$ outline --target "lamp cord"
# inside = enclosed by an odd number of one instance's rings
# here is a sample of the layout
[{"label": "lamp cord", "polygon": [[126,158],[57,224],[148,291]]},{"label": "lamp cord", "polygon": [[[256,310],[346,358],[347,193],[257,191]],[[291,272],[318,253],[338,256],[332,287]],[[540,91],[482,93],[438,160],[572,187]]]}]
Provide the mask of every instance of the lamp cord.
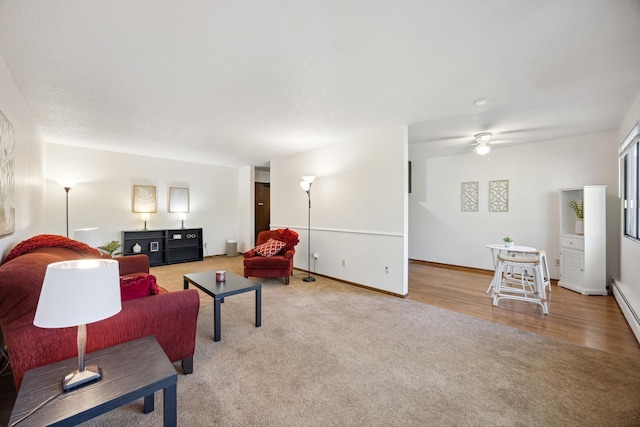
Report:
[{"label": "lamp cord", "polygon": [[[4,365],[0,370],[0,377],[2,377],[7,376],[12,374],[11,370],[5,373],[7,369],[11,364],[11,362],[7,353],[6,348],[2,347],[0,347],[0,360],[4,359],[6,361]],[[3,343],[3,338],[1,332],[0,333],[0,341],[2,341]]]},{"label": "lamp cord", "polygon": [[10,361],[7,359],[3,367],[1,368],[0,369],[0,377],[8,376],[8,375],[12,374],[12,371],[10,371],[6,373],[5,372],[10,365]]},{"label": "lamp cord", "polygon": [[26,414],[17,420],[12,423],[9,427],[13,427],[24,420],[30,416],[45,405],[54,399],[64,393],[61,390],[60,392],[54,395],[49,397],[49,398],[42,402]]}]

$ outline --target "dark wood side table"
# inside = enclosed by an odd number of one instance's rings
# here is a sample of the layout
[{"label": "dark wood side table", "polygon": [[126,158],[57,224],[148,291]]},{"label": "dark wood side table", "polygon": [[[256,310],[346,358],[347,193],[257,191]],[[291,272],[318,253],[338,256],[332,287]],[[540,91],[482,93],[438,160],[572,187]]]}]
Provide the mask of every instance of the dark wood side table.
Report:
[{"label": "dark wood side table", "polygon": [[210,296],[214,298],[214,341],[220,341],[221,337],[221,302],[224,302],[224,298],[230,296],[251,291],[255,291],[255,327],[261,327],[261,296],[262,284],[227,271],[225,282],[216,282],[216,271],[206,271],[204,272],[192,273],[184,275],[184,289],[188,289],[189,284],[192,284]]},{"label": "dark wood side table", "polygon": [[15,427],[36,426],[72,426],[88,420],[144,396],[144,414],[154,410],[154,392],[162,389],[164,396],[164,425],[173,427],[177,425],[177,372],[158,343],[155,337],[150,336],[87,354],[85,358],[87,364],[97,364],[101,369],[103,377],[100,381],[66,393],[62,393],[62,378],[69,372],[77,368],[77,357],[27,371],[24,376],[10,420],[9,425],[52,396],[59,395],[19,423]]}]

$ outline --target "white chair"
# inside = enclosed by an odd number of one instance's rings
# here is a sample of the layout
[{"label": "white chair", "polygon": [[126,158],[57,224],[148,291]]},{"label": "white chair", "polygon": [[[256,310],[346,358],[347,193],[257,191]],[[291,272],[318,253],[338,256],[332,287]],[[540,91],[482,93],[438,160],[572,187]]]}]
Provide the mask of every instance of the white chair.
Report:
[{"label": "white chair", "polygon": [[[546,291],[551,292],[551,285],[549,271],[547,261],[546,252],[543,250],[536,250],[531,252],[521,253],[522,257],[523,256],[531,255],[539,257],[543,275],[544,286]],[[523,279],[531,281],[533,285],[533,275],[528,268],[522,268],[521,274]],[[511,253],[511,257],[516,256],[515,254]]]},{"label": "white chair", "polygon": [[541,306],[544,314],[549,314],[548,301],[546,293],[546,289],[550,286],[548,271],[546,267],[546,255],[543,250],[523,256],[506,256],[499,253],[497,257],[497,265],[493,282],[494,286],[493,293],[493,305],[496,307],[501,299],[510,299],[536,303]]},{"label": "white chair", "polygon": [[[509,255],[512,256],[522,255],[523,256],[528,253],[538,252],[536,248],[531,247],[527,246],[515,245],[511,247],[507,248],[504,244],[489,244],[485,246],[491,250],[491,254],[492,260],[494,267],[494,273],[497,268],[497,254],[505,252]],[[494,287],[493,279],[487,288],[486,293],[490,293]]]},{"label": "white chair", "polygon": [[548,292],[551,292],[551,285],[549,271],[548,267],[546,254],[544,250],[539,250],[541,251],[537,251],[537,255],[540,257],[541,265],[544,277],[544,283],[545,287]]}]

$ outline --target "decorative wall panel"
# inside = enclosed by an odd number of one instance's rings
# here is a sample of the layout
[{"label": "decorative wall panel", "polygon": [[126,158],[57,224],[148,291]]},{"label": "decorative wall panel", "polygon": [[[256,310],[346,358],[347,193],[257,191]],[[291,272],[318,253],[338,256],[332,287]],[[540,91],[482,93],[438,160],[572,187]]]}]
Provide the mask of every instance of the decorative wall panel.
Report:
[{"label": "decorative wall panel", "polygon": [[462,182],[461,193],[461,211],[466,212],[478,212],[479,188],[479,182]]},{"label": "decorative wall panel", "polygon": [[508,212],[509,204],[509,180],[495,180],[493,181],[489,181],[489,212]]}]

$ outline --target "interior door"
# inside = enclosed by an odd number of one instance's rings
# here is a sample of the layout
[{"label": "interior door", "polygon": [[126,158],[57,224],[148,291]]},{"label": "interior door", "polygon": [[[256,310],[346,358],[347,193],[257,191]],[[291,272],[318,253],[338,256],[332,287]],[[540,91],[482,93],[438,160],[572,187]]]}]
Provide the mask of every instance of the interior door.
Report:
[{"label": "interior door", "polygon": [[254,245],[256,243],[258,232],[270,229],[270,183],[263,183],[255,182],[255,205],[254,209],[255,225]]}]

